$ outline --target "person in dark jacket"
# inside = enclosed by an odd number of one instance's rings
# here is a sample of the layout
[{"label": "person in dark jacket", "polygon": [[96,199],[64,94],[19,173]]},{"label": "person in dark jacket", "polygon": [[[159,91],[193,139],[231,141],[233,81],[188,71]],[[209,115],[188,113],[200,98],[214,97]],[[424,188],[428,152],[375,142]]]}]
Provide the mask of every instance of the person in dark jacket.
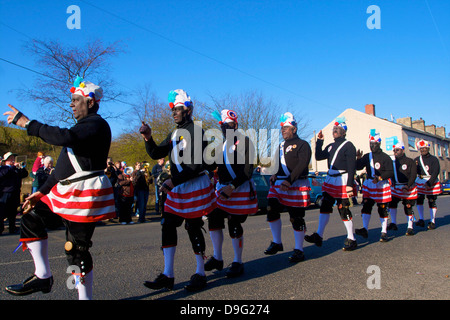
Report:
[{"label": "person in dark jacket", "polygon": [[407,217],[407,230],[406,235],[409,236],[414,235],[413,226],[414,217],[413,214],[413,207],[417,198],[417,188],[415,184],[415,180],[417,175],[417,168],[413,159],[406,156],[404,152],[404,145],[402,141],[398,141],[393,145],[393,149],[395,158],[393,161],[394,177],[392,180],[391,192],[392,196],[392,200],[389,204],[389,206],[391,221],[387,229],[390,230],[398,230],[397,225],[397,210],[398,204],[401,200],[404,207],[404,212]]},{"label": "person in dark jacket", "polygon": [[135,213],[139,216],[138,221],[140,223],[145,223],[146,210],[149,194],[149,184],[153,182],[150,176],[146,171],[141,162],[137,162],[135,165],[135,170],[132,172],[131,177],[134,189],[134,195],[136,202],[135,209]]},{"label": "person in dark jacket", "polygon": [[124,171],[119,173],[118,178],[118,184],[120,185],[119,200],[119,222],[124,225],[127,224],[135,224],[132,220],[132,210],[134,199],[134,187],[131,178],[131,174],[129,168],[125,168]]},{"label": "person in dark jacket", "polygon": [[367,173],[367,179],[364,181],[362,189],[363,193],[363,206],[361,211],[363,223],[363,228],[354,230],[356,234],[367,238],[369,225],[372,209],[376,202],[381,224],[381,233],[380,242],[388,241],[387,232],[387,224],[388,216],[387,207],[391,199],[391,195],[390,180],[393,176],[393,168],[392,159],[385,153],[381,150],[381,136],[372,129],[369,136],[370,149],[370,153],[363,155],[359,149],[357,152],[356,169],[361,170],[365,168]]},{"label": "person in dark jacket", "polygon": [[418,190],[417,208],[419,213],[419,221],[415,222],[417,226],[424,227],[424,203],[425,197],[427,198],[430,211],[430,221],[427,228],[431,230],[436,228],[435,221],[437,210],[437,197],[441,192],[441,185],[438,179],[440,171],[440,164],[438,158],[429,153],[430,147],[431,146],[429,142],[422,139],[417,142],[417,147],[419,150],[421,155],[415,159],[418,177],[416,179],[416,183]]},{"label": "person in dark jacket", "polygon": [[354,250],[357,245],[353,230],[352,214],[350,210],[350,198],[355,195],[353,187],[354,183],[356,150],[352,142],[345,139],[347,130],[347,126],[344,119],[337,119],[333,127],[332,131],[334,142],[328,145],[322,150],[324,139],[322,131],[319,132],[315,152],[316,160],[327,160],[329,169],[326,178],[322,187],[323,193],[322,203],[320,208],[319,223],[317,232],[305,237],[305,241],[313,243],[320,247],[322,244],[323,234],[326,226],[333,211],[333,206],[335,202],[343,222],[347,231],[347,237],[344,243],[343,250],[347,251]]},{"label": "person in dark jacket", "polygon": [[66,242],[64,247],[68,262],[71,267],[79,299],[92,299],[93,270],[93,261],[89,249],[92,245],[91,239],[97,222],[114,217],[114,197],[111,184],[104,172],[105,165],[111,142],[111,131],[107,122],[97,113],[103,90],[99,86],[78,77],[70,91],[72,94],[70,106],[77,122],[72,128],[61,128],[44,124],[36,120],[31,120],[10,104],[11,111],[5,112],[8,122],[27,129],[28,135],[39,137],[49,144],[62,146],[55,169],[38,191],[30,195],[24,203],[25,213],[22,217],[20,241],[24,250],[28,247],[35,265],[35,273],[21,284],[6,286],[6,292],[15,295],[26,295],[40,291],[46,293],[50,292],[53,284],[53,278],[48,259],[48,239],[46,224],[58,216],[62,217],[66,230]]},{"label": "person in dark jacket", "polygon": [[228,223],[229,234],[232,240],[232,245],[234,252],[234,258],[230,268],[225,272],[228,278],[236,277],[242,275],[244,271],[244,265],[242,261],[242,256],[244,245],[244,231],[242,225],[246,220],[249,214],[255,214],[258,209],[258,204],[256,194],[256,187],[254,181],[252,180],[254,148],[249,138],[237,130],[238,128],[238,122],[237,115],[234,111],[225,109],[218,113],[214,113],[221,127],[223,135],[224,141],[219,153],[220,159],[217,167],[218,181],[216,185],[216,190],[217,208],[208,215],[208,225],[210,236],[213,246],[214,254],[205,264],[205,270],[210,271],[214,269],[223,270],[223,262],[222,253],[224,221],[227,219]]},{"label": "person in dark jacket", "polygon": [[169,105],[172,110],[173,118],[176,124],[176,130],[157,146],[152,137],[150,127],[144,123],[140,130],[145,142],[146,150],[150,157],[155,160],[169,156],[171,177],[164,182],[161,188],[167,195],[164,206],[162,225],[162,245],[164,256],[164,271],[153,281],[147,281],[143,284],[151,289],[172,288],[174,284],[174,260],[177,243],[177,229],[185,220],[185,226],[196,258],[197,268],[185,289],[189,291],[202,290],[206,285],[206,278],[203,259],[205,248],[205,240],[202,230],[203,222],[202,217],[210,213],[216,206],[213,186],[205,171],[208,167],[203,158],[203,151],[207,145],[207,141],[203,139],[204,131],[192,121],[193,104],[188,94],[184,90],[179,89],[169,92]]},{"label": "person in dark jacket", "polygon": [[15,157],[18,156],[10,151],[3,156],[4,165],[0,167],[0,234],[2,234],[4,227],[4,219],[8,217],[9,225],[9,233],[14,234],[18,232],[15,224],[16,222],[17,210],[20,204],[20,195],[22,180],[28,176],[28,171],[19,164],[15,162]]},{"label": "person in dark jacket", "polygon": [[289,214],[294,234],[295,244],[293,253],[289,258],[289,262],[299,262],[304,260],[303,245],[306,228],[305,219],[305,210],[310,204],[310,186],[308,178],[308,167],[312,154],[310,145],[305,141],[299,138],[297,134],[297,123],[293,116],[290,112],[287,112],[280,117],[281,131],[284,140],[279,147],[279,164],[277,173],[271,176],[270,181],[271,186],[268,195],[267,221],[269,222],[273,240],[264,253],[268,255],[272,255],[284,250],[281,237],[282,225],[280,213],[283,212],[285,207]]}]

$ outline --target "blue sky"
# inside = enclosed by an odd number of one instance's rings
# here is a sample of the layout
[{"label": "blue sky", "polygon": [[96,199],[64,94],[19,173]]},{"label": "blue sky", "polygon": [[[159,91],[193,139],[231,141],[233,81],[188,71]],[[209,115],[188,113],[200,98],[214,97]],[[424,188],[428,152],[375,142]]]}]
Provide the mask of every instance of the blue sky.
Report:
[{"label": "blue sky", "polygon": [[[66,44],[81,45],[91,39],[99,38],[107,42],[122,40],[126,45],[126,52],[112,60],[112,77],[127,91],[149,83],[154,92],[165,101],[170,90],[182,88],[198,100],[208,101],[208,94],[240,93],[245,90],[259,90],[279,103],[286,110],[304,115],[309,124],[310,135],[319,130],[348,107],[363,111],[365,104],[375,104],[377,116],[384,118],[410,116],[414,119],[423,118],[427,125],[445,126],[450,132],[450,1],[438,0],[370,0],[226,1],[95,1],[90,0],[76,1],[30,1],[0,0],[0,36],[2,47],[0,57],[35,70],[34,59],[23,52],[23,44],[29,37],[44,40],[59,40]],[[31,117],[35,114],[36,105],[19,101],[11,91],[25,85],[39,85],[38,75],[0,60],[0,104],[5,111],[9,102]],[[66,22],[70,15],[66,11],[69,5],[78,5],[81,10],[81,30],[68,30]],[[371,15],[365,11],[371,5],[377,5],[381,11],[381,29],[367,29],[366,22]],[[111,123],[114,137],[131,125],[121,120]],[[100,106],[119,113],[128,111],[129,105],[113,103]]]}]

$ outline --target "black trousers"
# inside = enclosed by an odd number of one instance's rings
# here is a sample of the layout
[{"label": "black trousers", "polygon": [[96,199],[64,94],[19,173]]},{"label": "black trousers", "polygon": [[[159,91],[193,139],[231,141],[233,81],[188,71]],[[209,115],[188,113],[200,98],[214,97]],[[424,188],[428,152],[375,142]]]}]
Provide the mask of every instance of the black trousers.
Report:
[{"label": "black trousers", "polygon": [[72,250],[65,250],[69,265],[77,265],[80,269],[87,273],[92,270],[93,264],[89,249],[92,245],[92,237],[96,226],[96,222],[88,223],[82,223],[70,221],[63,219],[58,215],[52,212],[45,203],[39,201],[33,209],[29,213],[22,216],[21,225],[20,241],[34,241],[48,239],[47,228],[53,228],[59,224],[63,223],[66,228],[66,241],[72,242]]},{"label": "black trousers", "polygon": [[7,192],[3,193],[0,193],[0,233],[2,233],[4,229],[4,219],[8,217],[9,225],[9,232],[15,232],[16,230],[15,224],[17,213],[17,209],[20,204],[20,192]]},{"label": "black trousers", "polygon": [[204,254],[206,247],[204,235],[202,229],[203,223],[202,217],[189,219],[167,212],[163,212],[161,224],[162,224],[162,248],[176,246],[178,241],[177,228],[181,226],[184,221],[185,223],[185,229],[187,230],[192,247],[195,254]]},{"label": "black trousers", "polygon": [[240,214],[231,214],[217,208],[211,212],[208,216],[208,226],[209,230],[217,230],[225,228],[225,219],[229,220],[228,221],[228,226],[229,234],[231,238],[240,238],[243,234],[243,230],[242,225],[247,219],[248,215],[246,214],[238,215]]},{"label": "black trousers", "polygon": [[[304,219],[305,215],[305,207],[287,207],[285,208],[288,212],[290,217],[290,221],[294,230],[297,231],[306,231],[306,224]],[[267,221],[270,222],[278,220],[282,216],[279,214],[283,211],[284,207],[276,198],[269,198],[268,200],[267,217]]]}]

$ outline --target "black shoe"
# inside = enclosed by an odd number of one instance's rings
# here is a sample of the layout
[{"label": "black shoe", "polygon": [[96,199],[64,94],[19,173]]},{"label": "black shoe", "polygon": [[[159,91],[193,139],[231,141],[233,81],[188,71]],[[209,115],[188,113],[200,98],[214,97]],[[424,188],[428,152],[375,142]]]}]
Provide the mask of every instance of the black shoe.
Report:
[{"label": "black shoe", "polygon": [[218,260],[213,257],[212,257],[205,263],[204,267],[205,271],[211,271],[214,269],[221,271],[223,268],[223,260]]},{"label": "black shoe", "polygon": [[289,257],[289,261],[295,263],[300,262],[305,260],[304,252],[298,249],[294,249],[294,250],[293,254]]},{"label": "black shoe", "polygon": [[434,230],[436,228],[435,223],[431,222],[429,222],[428,227],[429,230]]},{"label": "black shoe", "polygon": [[387,230],[392,230],[397,231],[398,229],[397,225],[394,223],[390,223],[387,228]]},{"label": "black shoe", "polygon": [[311,235],[305,235],[304,240],[310,243],[314,243],[316,246],[321,247],[322,245],[323,239],[318,233],[314,233]]},{"label": "black shoe", "polygon": [[355,234],[359,235],[365,238],[368,238],[368,233],[367,229],[363,228],[359,229],[355,229]]},{"label": "black shoe", "polygon": [[174,285],[174,277],[170,278],[165,275],[161,273],[153,282],[149,281],[144,281],[144,286],[154,290],[158,290],[163,288],[167,288],[168,290],[172,290]]},{"label": "black shoe", "polygon": [[381,233],[380,242],[385,242],[389,241],[389,239],[386,233]]},{"label": "black shoe", "polygon": [[226,277],[228,278],[232,278],[237,277],[243,274],[244,272],[244,265],[243,263],[233,262],[231,266],[226,272]]},{"label": "black shoe", "polygon": [[283,246],[282,244],[278,244],[274,242],[271,242],[271,243],[267,249],[263,252],[267,255],[273,255],[275,254],[279,251],[285,251],[283,250]]},{"label": "black shoe", "polygon": [[347,238],[344,243],[343,251],[351,251],[356,249],[357,248],[357,244],[356,240],[354,240]]},{"label": "black shoe", "polygon": [[412,228],[408,228],[406,234],[406,236],[411,236],[415,234]]},{"label": "black shoe", "polygon": [[185,286],[185,289],[188,291],[197,291],[201,290],[206,287],[207,282],[206,277],[196,273],[192,276],[191,277],[189,284]]},{"label": "black shoe", "polygon": [[415,223],[417,225],[415,226],[421,227],[425,227],[425,225],[424,220],[421,219],[419,220]]},{"label": "black shoe", "polygon": [[23,281],[23,283],[14,285],[7,286],[5,289],[7,292],[13,295],[20,296],[32,294],[32,293],[41,291],[44,293],[50,293],[53,283],[53,277],[45,279],[39,279],[36,275],[32,275],[32,276]]}]

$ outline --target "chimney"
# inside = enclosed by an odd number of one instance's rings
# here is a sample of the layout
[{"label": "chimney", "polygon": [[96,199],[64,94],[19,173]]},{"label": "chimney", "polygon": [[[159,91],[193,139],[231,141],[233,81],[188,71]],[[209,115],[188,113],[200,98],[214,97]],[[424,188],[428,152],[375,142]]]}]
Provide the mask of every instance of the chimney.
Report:
[{"label": "chimney", "polygon": [[426,132],[430,133],[434,135],[436,135],[436,127],[433,123],[433,125],[429,125],[425,126],[425,128]]},{"label": "chimney", "polygon": [[412,126],[412,118],[410,117],[406,117],[402,118],[398,118],[397,121],[398,124],[401,124],[405,126],[410,127]]},{"label": "chimney", "polygon": [[371,115],[375,116],[375,105],[373,104],[366,104],[365,107],[365,113]]},{"label": "chimney", "polygon": [[437,135],[444,138],[446,137],[445,127],[441,126],[443,127],[437,127],[436,130],[436,135]]},{"label": "chimney", "polygon": [[413,120],[412,123],[412,128],[417,129],[423,131],[425,131],[425,121],[422,119],[418,120]]}]

